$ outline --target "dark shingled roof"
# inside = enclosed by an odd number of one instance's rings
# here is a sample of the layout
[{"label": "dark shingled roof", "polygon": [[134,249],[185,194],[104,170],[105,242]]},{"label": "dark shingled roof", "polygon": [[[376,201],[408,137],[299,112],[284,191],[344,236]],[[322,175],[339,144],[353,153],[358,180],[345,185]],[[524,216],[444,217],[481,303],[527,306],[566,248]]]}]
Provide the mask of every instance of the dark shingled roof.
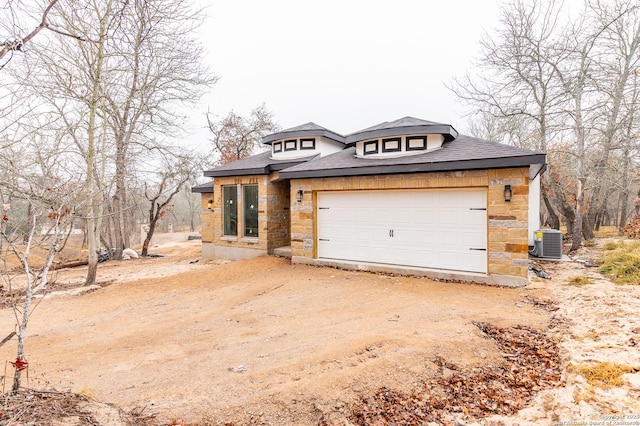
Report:
[{"label": "dark shingled roof", "polygon": [[191,187],[191,192],[196,193],[212,193],[214,192],[213,185],[213,181],[210,181],[205,183]]},{"label": "dark shingled roof", "polygon": [[452,141],[443,143],[440,149],[415,155],[401,156],[393,158],[361,158],[355,157],[355,147],[351,147],[336,153],[282,170],[279,175],[283,179],[318,177],[345,176],[384,174],[464,170],[477,169],[519,167],[545,163],[545,154],[485,140],[469,136],[459,135]]},{"label": "dark shingled roof", "polygon": [[282,139],[302,137],[322,136],[344,144],[345,140],[344,136],[311,122],[305,124],[286,129],[263,137],[262,142],[266,144],[270,144],[274,141]]},{"label": "dark shingled roof", "polygon": [[415,134],[441,134],[445,137],[445,141],[449,141],[454,139],[458,136],[458,132],[450,125],[428,121],[407,116],[403,118],[389,122],[384,122],[360,131],[349,134],[345,137],[347,145],[352,145],[359,141],[384,137]]},{"label": "dark shingled roof", "polygon": [[269,174],[274,171],[279,171],[284,169],[312,159],[318,154],[301,158],[278,160],[271,159],[271,151],[267,151],[262,153],[251,156],[204,172],[204,176],[215,177],[249,175],[258,175]]}]

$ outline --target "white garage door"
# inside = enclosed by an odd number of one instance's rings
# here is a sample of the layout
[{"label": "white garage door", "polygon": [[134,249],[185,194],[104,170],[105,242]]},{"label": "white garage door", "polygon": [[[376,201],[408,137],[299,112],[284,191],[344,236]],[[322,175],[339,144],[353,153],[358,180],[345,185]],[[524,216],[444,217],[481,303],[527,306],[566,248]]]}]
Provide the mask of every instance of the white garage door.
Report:
[{"label": "white garage door", "polygon": [[320,192],[317,198],[318,258],[336,259],[485,273],[487,269],[487,243],[486,190],[426,190],[422,191],[380,191]]}]

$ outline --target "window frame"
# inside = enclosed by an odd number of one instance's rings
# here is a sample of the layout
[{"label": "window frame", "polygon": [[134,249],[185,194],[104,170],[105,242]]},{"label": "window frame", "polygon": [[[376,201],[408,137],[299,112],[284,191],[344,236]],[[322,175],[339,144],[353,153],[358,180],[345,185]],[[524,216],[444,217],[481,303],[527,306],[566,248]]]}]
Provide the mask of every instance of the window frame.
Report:
[{"label": "window frame", "polygon": [[[407,136],[405,139],[405,150],[408,151],[417,151],[426,150],[428,145],[427,136]],[[421,141],[423,142],[422,146],[418,147],[411,147],[411,142],[414,141]]]},{"label": "window frame", "polygon": [[[222,185],[222,219],[223,237],[238,237],[238,185]],[[228,202],[228,194],[235,194],[234,198],[230,204]],[[233,233],[234,226],[232,220],[235,220],[235,233]]]},{"label": "window frame", "polygon": [[[382,139],[382,151],[383,153],[392,152],[400,152],[402,151],[402,147],[401,138],[399,137],[394,137],[392,138],[388,138]],[[387,148],[387,143],[392,143],[390,142],[395,142],[397,143],[397,147],[393,148]]]},{"label": "window frame", "polygon": [[[301,138],[300,141],[300,150],[315,150],[316,147],[315,144],[316,141],[315,138]],[[310,146],[305,146],[305,142],[309,142],[311,143]]]},{"label": "window frame", "polygon": [[[241,192],[242,194],[242,216],[243,220],[242,227],[242,238],[259,238],[259,185],[255,184],[247,184],[242,186]],[[247,208],[249,204],[247,201],[247,192],[248,188],[255,189],[255,203],[253,203],[255,212],[255,219],[251,218],[251,222],[255,221],[255,227],[250,228],[255,230],[255,233],[246,233],[249,229],[248,225],[250,221]]]},{"label": "window frame", "polygon": [[[369,155],[378,154],[379,152],[379,147],[378,140],[371,140],[363,143],[363,155]],[[367,152],[367,147],[369,147],[371,146],[375,147],[375,150]]]}]

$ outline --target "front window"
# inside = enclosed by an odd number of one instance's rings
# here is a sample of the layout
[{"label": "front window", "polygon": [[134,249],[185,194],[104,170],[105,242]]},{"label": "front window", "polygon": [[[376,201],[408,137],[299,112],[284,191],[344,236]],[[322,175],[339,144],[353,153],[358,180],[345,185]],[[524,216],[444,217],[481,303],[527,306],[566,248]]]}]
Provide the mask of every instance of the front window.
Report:
[{"label": "front window", "polygon": [[244,237],[258,237],[258,185],[247,185],[242,187],[243,189],[244,233]]},{"label": "front window", "polygon": [[237,236],[237,186],[223,186],[223,201],[224,209],[223,213],[224,229],[224,236]]}]

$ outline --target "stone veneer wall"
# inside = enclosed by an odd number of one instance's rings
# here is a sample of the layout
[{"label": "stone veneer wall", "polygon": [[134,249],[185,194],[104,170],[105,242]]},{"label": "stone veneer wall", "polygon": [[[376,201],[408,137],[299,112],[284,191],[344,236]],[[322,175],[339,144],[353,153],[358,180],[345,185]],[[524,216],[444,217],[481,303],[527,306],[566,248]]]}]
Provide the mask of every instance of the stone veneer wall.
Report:
[{"label": "stone veneer wall", "polygon": [[213,211],[208,209],[208,201],[213,198],[213,193],[201,193],[201,221],[202,231],[201,231],[203,243],[209,243],[213,242],[213,222],[214,216]]},{"label": "stone veneer wall", "polygon": [[[325,178],[307,179],[294,179],[291,183],[291,199],[295,201],[295,195],[298,190],[303,190],[303,199],[302,203],[291,202],[291,234],[292,256],[308,257],[312,259],[317,257],[315,242],[315,195],[317,191],[334,190],[420,189],[473,188],[483,187],[487,188],[488,248],[488,274],[520,277],[526,280],[528,273],[528,215],[529,167],[517,168],[407,174],[401,175],[383,175]],[[504,187],[507,184],[511,185],[513,193],[512,201],[508,203],[504,201]]]},{"label": "stone veneer wall", "polygon": [[[214,181],[214,196],[213,223],[213,238],[212,242],[217,246],[258,249],[267,250],[267,222],[266,218],[267,206],[267,175],[257,175],[255,176],[216,177]],[[238,223],[237,225],[238,233],[237,237],[227,236],[223,236],[223,192],[222,187],[230,185],[233,186],[252,185],[250,184],[258,184],[258,238],[244,238],[242,235],[243,228],[242,217],[242,194],[241,189],[238,195]]]},{"label": "stone veneer wall", "polygon": [[[230,249],[256,249],[271,253],[276,248],[290,245],[290,219],[289,210],[290,204],[289,181],[277,181],[277,172],[270,176],[264,175],[249,176],[217,177],[214,182],[214,194],[203,194],[201,199],[202,207],[202,230],[203,244],[209,243],[215,246]],[[243,238],[242,233],[243,228],[242,219],[242,191],[238,197],[238,237],[223,236],[223,192],[222,187],[228,185],[239,186],[251,184],[258,184],[258,238]],[[211,212],[207,207],[208,199],[214,199],[214,207]],[[233,252],[216,250],[216,254]],[[203,257],[210,257],[203,250]]]},{"label": "stone veneer wall", "polygon": [[[273,254],[273,250],[280,247],[285,247],[291,245],[290,238],[290,185],[289,181],[273,181],[270,179],[267,183],[267,216],[268,224],[267,245],[269,254]],[[275,171],[270,178],[274,178],[278,175]]]}]

